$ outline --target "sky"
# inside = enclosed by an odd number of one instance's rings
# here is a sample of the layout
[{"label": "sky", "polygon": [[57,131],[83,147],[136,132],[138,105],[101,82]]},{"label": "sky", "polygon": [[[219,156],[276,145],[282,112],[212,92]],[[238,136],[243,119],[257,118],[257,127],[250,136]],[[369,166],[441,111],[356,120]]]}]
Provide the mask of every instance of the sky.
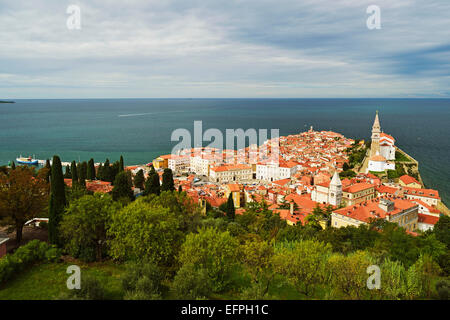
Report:
[{"label": "sky", "polygon": [[[228,0],[110,0],[106,1],[92,0],[73,1],[55,0],[0,0],[0,99],[41,98],[348,98],[359,97],[450,98],[450,0],[445,0]],[[366,12],[368,5],[377,5],[380,9],[380,29],[368,29],[366,22],[372,14]],[[80,8],[80,29],[68,29],[67,20],[74,16],[66,11],[71,4]]]}]

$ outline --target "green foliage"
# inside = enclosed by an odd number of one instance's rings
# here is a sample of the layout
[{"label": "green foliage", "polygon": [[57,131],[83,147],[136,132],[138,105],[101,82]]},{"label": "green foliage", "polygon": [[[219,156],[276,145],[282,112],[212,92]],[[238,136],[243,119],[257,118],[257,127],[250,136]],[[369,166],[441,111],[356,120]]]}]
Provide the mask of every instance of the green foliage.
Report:
[{"label": "green foliage", "polygon": [[92,158],[88,161],[87,168],[87,172],[86,179],[91,180],[95,180],[96,176],[95,166],[94,159]]},{"label": "green foliage", "polygon": [[134,262],[128,263],[124,277],[122,281],[122,286],[125,293],[125,299],[132,300],[150,300],[161,299],[162,283],[164,279],[164,274],[155,263],[148,261],[138,262]]},{"label": "green foliage", "polygon": [[231,192],[230,194],[227,201],[226,206],[226,215],[230,220],[234,220],[235,216],[235,207],[232,194]]},{"label": "green foliage", "polygon": [[180,226],[179,220],[173,212],[166,208],[159,206],[154,206],[140,198],[120,210],[112,213],[107,234],[110,238],[109,242],[110,246],[110,254],[114,259],[125,260],[133,260],[148,259],[154,261],[160,266],[164,266],[169,267],[173,265],[174,259],[183,238],[183,233],[179,230]]},{"label": "green foliage", "polygon": [[190,264],[199,269],[205,269],[212,282],[213,292],[219,292],[227,288],[231,283],[231,275],[233,270],[237,263],[236,251],[238,247],[237,240],[230,235],[228,231],[222,232],[213,228],[201,228],[198,234],[188,234],[179,254],[179,260],[182,266]]},{"label": "green foliage", "polygon": [[192,264],[186,264],[181,267],[177,273],[173,281],[172,286],[172,290],[176,298],[186,300],[193,300],[206,299],[212,294],[213,290],[213,285],[208,273],[208,271],[204,268],[198,268]]},{"label": "green foliage", "polygon": [[430,256],[426,255],[421,255],[417,261],[408,269],[407,276],[407,296],[411,299],[413,299],[425,296],[430,296],[432,289],[432,277],[440,274],[441,270],[439,266]]},{"label": "green foliage", "polygon": [[154,168],[152,167],[147,179],[145,183],[145,186],[144,195],[150,195],[152,194],[159,195],[161,191],[159,176],[156,172]]},{"label": "green foliage", "polygon": [[446,215],[441,215],[438,221],[435,225],[433,231],[436,236],[436,239],[445,244],[448,250],[449,249],[450,251],[450,217]]},{"label": "green foliage", "polygon": [[112,192],[112,196],[115,201],[116,201],[123,198],[127,199],[131,201],[134,200],[134,196],[131,183],[129,176],[130,172],[121,171],[116,177],[114,181],[114,186]]},{"label": "green foliage", "polygon": [[334,290],[333,294],[344,294],[347,298],[354,299],[359,299],[363,298],[364,293],[367,293],[366,281],[368,276],[366,272],[367,268],[371,263],[370,259],[366,252],[362,251],[357,251],[349,255],[345,256],[341,254],[335,254],[330,257],[327,263],[327,269],[330,273],[330,282],[332,283]]},{"label": "green foliage", "polygon": [[63,178],[61,162],[59,157],[55,155],[52,162],[51,185],[50,197],[49,210],[49,239],[50,243],[55,244],[59,244],[59,235],[58,230],[60,221],[61,221],[63,212],[66,205],[65,189],[64,178]]},{"label": "green foliage", "polygon": [[381,286],[380,284],[381,294],[382,298],[389,299],[403,299],[407,294],[406,271],[402,263],[398,261],[394,261],[386,259],[381,266]]},{"label": "green foliage", "polygon": [[72,161],[71,166],[71,170],[72,186],[73,186],[79,182],[77,166],[75,161]]},{"label": "green foliage", "polygon": [[22,271],[34,263],[41,261],[57,261],[60,256],[60,252],[57,248],[39,240],[32,240],[25,245],[20,247],[12,254],[8,254],[4,257],[0,259],[0,284],[4,283],[18,273]]},{"label": "green foliage", "polygon": [[450,281],[448,280],[441,280],[436,283],[436,289],[438,296],[440,300],[449,300],[450,298]]},{"label": "green foliage", "polygon": [[275,254],[273,258],[274,271],[283,275],[295,286],[298,291],[307,296],[312,295],[315,284],[323,283],[326,279],[326,272],[325,268],[327,259],[331,253],[331,245],[319,242],[308,240],[291,243],[279,243],[276,248]]},{"label": "green foliage", "polygon": [[81,278],[81,285],[80,289],[76,289],[70,290],[68,294],[59,298],[66,300],[104,300],[105,296],[105,290],[101,282],[95,277],[91,275],[83,275]]},{"label": "green foliage", "polygon": [[120,206],[112,200],[111,196],[97,193],[96,194],[84,196],[70,203],[65,213],[61,222],[60,229],[61,236],[64,241],[64,246],[68,253],[73,256],[87,262],[96,261],[101,261],[106,249],[106,227],[112,213],[118,211]]},{"label": "green foliage", "polygon": [[144,181],[145,183],[144,173],[142,169],[136,173],[136,174],[134,178],[134,186],[137,188],[142,189],[140,190],[144,189]]},{"label": "green foliage", "polygon": [[173,178],[173,174],[171,169],[167,168],[165,168],[163,173],[162,178],[161,191],[173,191],[175,190]]}]

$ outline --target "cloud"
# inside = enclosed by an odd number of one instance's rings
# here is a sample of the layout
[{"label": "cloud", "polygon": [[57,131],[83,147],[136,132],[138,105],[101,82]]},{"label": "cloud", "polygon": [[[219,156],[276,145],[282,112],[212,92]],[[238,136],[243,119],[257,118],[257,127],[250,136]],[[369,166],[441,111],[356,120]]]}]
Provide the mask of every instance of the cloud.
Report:
[{"label": "cloud", "polygon": [[20,3],[10,0],[5,0],[0,6],[0,96],[5,98],[124,97],[373,97],[448,96],[450,53],[450,21],[447,16],[450,6],[448,0],[432,0],[425,2],[416,0],[376,1],[381,9],[382,29],[369,31],[366,26],[366,9],[373,1],[277,0],[183,1],[179,0],[165,1],[81,1],[73,2],[81,7],[81,30],[68,30],[66,26],[66,8],[72,2],[41,0]]}]

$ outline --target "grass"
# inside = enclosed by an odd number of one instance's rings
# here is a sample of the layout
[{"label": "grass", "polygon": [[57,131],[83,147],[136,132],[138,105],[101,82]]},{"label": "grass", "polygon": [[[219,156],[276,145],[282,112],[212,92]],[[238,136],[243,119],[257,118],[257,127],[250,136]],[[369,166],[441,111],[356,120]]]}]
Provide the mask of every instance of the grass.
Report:
[{"label": "grass", "polygon": [[397,151],[395,153],[395,161],[402,162],[411,162],[411,160],[401,152]]},{"label": "grass", "polygon": [[106,299],[114,300],[123,298],[123,293],[121,287],[121,277],[125,269],[123,265],[118,265],[111,262],[85,264],[80,262],[69,263],[63,262],[61,263],[44,263],[35,265],[15,277],[0,287],[0,300],[39,300],[56,299],[69,290],[66,286],[67,279],[70,275],[66,273],[67,267],[73,264],[79,265],[81,269],[81,282],[84,274],[89,274],[99,279],[105,289],[105,295]]}]

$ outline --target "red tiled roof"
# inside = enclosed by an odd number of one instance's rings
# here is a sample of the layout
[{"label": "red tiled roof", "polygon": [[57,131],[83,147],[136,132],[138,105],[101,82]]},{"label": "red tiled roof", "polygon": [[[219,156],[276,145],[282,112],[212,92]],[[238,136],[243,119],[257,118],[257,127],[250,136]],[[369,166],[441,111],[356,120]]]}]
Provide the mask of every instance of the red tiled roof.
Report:
[{"label": "red tiled roof", "polygon": [[374,188],[375,186],[372,184],[371,184],[363,182],[361,183],[357,183],[349,186],[343,189],[344,192],[353,193],[358,192],[364,190],[366,190],[370,188]]},{"label": "red tiled roof", "polygon": [[432,225],[434,225],[439,221],[439,217],[434,216],[426,214],[423,214],[419,213],[418,216],[418,222],[421,223]]},{"label": "red tiled roof", "polygon": [[420,184],[415,178],[408,175],[404,175],[399,178],[403,183],[405,183],[407,185],[412,183],[416,183],[420,185]]}]

